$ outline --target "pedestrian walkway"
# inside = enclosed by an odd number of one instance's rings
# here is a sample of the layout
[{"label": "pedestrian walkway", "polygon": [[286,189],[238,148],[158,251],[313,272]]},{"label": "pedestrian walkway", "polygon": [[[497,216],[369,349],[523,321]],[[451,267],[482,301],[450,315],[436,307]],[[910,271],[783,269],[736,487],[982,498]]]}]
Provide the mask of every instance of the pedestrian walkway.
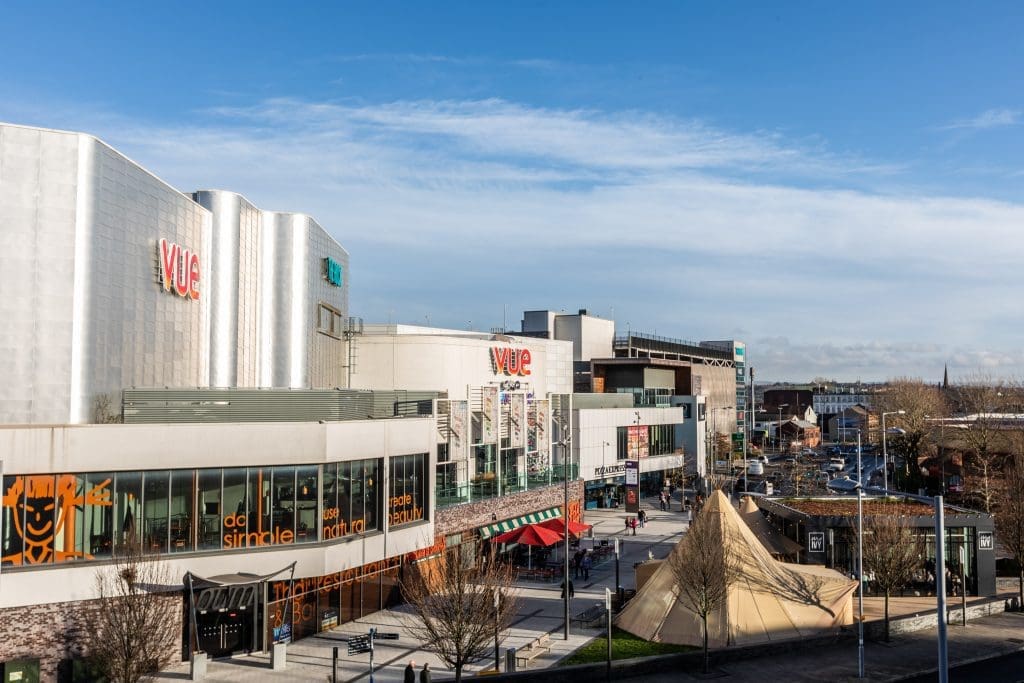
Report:
[{"label": "pedestrian walkway", "polygon": [[[339,647],[339,681],[369,681],[369,655],[347,656],[346,638],[351,635],[365,635],[370,628],[400,633],[400,639],[376,642],[374,680],[382,683],[402,680],[403,669],[411,659],[420,667],[429,661],[435,680],[446,680],[453,674],[437,656],[411,637],[403,621],[411,618],[406,608],[386,610],[289,645],[287,669],[272,672],[267,654],[255,653],[209,663],[206,681],[213,683],[240,683],[331,680],[333,648]],[[586,510],[586,523],[593,525],[593,539],[585,538],[581,546],[589,549],[605,540],[620,539],[620,583],[627,588],[635,588],[633,565],[651,558],[665,558],[688,527],[688,514],[680,511],[679,492],[675,494],[671,511],[662,512],[655,497],[643,501],[649,516],[646,527],[627,532],[624,521],[629,515],[622,509]],[[501,670],[507,647],[522,648],[542,633],[551,633],[551,652],[532,660],[527,670],[549,667],[594,638],[604,636],[604,629],[571,628],[569,641],[564,640],[564,607],[558,582],[518,582],[520,605],[513,625],[501,643]],[[855,642],[813,651],[731,662],[720,669],[730,681],[842,681],[856,675],[857,655]],[[999,614],[949,628],[950,664],[1019,650],[1024,642],[1024,614]],[[895,636],[891,645],[869,642],[866,647],[869,681],[891,681],[935,667],[936,628]],[[578,578],[569,614],[573,617],[590,607],[604,604],[605,588],[615,589],[615,562],[611,559],[592,568],[589,582]],[[933,598],[895,598],[890,601],[891,616],[922,613],[935,608]],[[157,675],[157,680],[182,680],[188,677],[188,663],[180,663]],[[881,618],[884,599],[871,597],[864,599],[866,619]],[[688,680],[688,675],[677,673],[645,676],[643,680],[664,681]],[[494,666],[493,657],[465,668],[465,677]]]},{"label": "pedestrian walkway", "polygon": [[[404,666],[413,659],[419,668],[428,661],[437,681],[449,678],[452,673],[436,654],[422,649],[422,644],[411,637],[403,622],[411,617],[405,607],[379,612],[320,634],[302,639],[288,646],[286,670],[271,672],[269,656],[262,652],[209,662],[205,680],[214,683],[252,683],[256,681],[327,681],[332,673],[333,648],[339,647],[339,681],[369,681],[369,654],[348,657],[345,639],[351,635],[365,635],[372,626],[383,632],[399,632],[399,639],[376,641],[374,681],[402,681]],[[649,517],[645,527],[626,533],[624,521],[629,515],[622,509],[586,510],[585,521],[593,526],[593,537],[581,540],[581,547],[591,549],[606,540],[611,546],[617,537],[620,542],[620,583],[626,588],[635,588],[633,566],[651,557],[663,559],[680,539],[688,524],[688,514],[679,511],[678,500],[669,513],[658,510],[658,499],[654,497],[643,503]],[[501,667],[504,671],[504,651],[510,647],[522,648],[542,633],[551,632],[551,652],[534,659],[529,665],[529,670],[551,666],[595,637],[603,634],[603,629],[583,629],[573,625],[568,642],[564,638],[564,604],[558,582],[523,582],[518,583],[520,604],[513,626],[501,644]],[[575,596],[570,605],[570,616],[574,616],[595,605],[604,605],[605,589],[615,590],[615,560],[610,559],[592,568],[589,581],[574,580]],[[157,680],[181,680],[188,677],[188,662],[171,667],[157,676]],[[494,666],[493,657],[465,668],[464,675],[469,675]]]}]

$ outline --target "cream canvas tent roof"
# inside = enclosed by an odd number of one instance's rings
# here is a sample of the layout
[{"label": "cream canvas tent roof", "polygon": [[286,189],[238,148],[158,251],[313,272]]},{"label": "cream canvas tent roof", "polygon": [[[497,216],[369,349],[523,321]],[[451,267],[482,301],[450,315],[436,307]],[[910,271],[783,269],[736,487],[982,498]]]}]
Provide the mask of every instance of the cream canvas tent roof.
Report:
[{"label": "cream canvas tent roof", "polygon": [[[699,515],[717,515],[722,539],[720,550],[735,557],[741,568],[741,578],[730,587],[725,604],[708,617],[709,645],[713,647],[750,644],[803,637],[830,631],[852,622],[852,595],[857,583],[833,570],[818,566],[789,564],[776,561],[758,540],[721,491],[715,491]],[[702,624],[699,616],[677,598],[678,592],[670,562],[665,560],[615,619],[616,626],[647,640],[700,646],[702,642]],[[686,552],[686,537],[673,549],[672,554]]]},{"label": "cream canvas tent roof", "polygon": [[797,558],[803,549],[801,545],[784,535],[769,522],[760,511],[752,496],[744,496],[740,505],[740,516],[770,554],[776,557],[783,557],[790,556]]}]

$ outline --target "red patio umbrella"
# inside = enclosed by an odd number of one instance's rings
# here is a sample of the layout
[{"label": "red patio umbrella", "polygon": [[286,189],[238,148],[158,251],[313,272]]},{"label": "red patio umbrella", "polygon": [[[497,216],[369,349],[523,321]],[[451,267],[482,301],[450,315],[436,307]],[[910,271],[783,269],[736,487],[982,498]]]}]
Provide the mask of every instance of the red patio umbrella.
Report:
[{"label": "red patio umbrella", "polygon": [[[556,532],[560,537],[564,538],[565,530],[565,520],[561,517],[556,517],[541,522],[536,525]],[[570,520],[568,524],[569,533],[578,538],[584,532],[592,528],[592,525],[590,525]]]},{"label": "red patio umbrella", "polygon": [[494,541],[498,543],[517,543],[529,546],[547,547],[558,542],[563,538],[556,531],[537,524],[527,524],[495,537]]},{"label": "red patio umbrella", "polygon": [[527,524],[500,535],[492,539],[497,543],[518,543],[528,546],[528,568],[532,567],[531,550],[532,546],[546,547],[559,542],[563,538],[557,533],[549,529],[542,527],[537,524]]}]

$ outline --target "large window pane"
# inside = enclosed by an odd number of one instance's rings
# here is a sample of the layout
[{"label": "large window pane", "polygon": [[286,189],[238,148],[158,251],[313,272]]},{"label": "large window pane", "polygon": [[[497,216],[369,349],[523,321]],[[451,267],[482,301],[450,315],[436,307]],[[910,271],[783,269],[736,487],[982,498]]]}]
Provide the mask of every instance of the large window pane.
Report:
[{"label": "large window pane", "polygon": [[143,552],[162,553],[168,552],[169,532],[169,515],[170,471],[146,471],[144,475],[143,522]]},{"label": "large window pane", "polygon": [[87,555],[94,558],[110,557],[112,551],[114,534],[113,473],[87,473],[85,477],[85,497],[83,534],[87,544],[86,551]]},{"label": "large window pane", "polygon": [[424,462],[426,456],[422,454],[397,456],[390,459],[391,471],[389,498],[387,505],[390,527],[395,527],[424,520],[426,511],[424,504],[425,499]]},{"label": "large window pane", "polygon": [[383,459],[372,459],[364,461],[366,474],[365,479],[364,510],[365,530],[381,529],[381,492],[383,488],[380,483],[380,477],[383,471]]},{"label": "large window pane", "polygon": [[257,534],[250,537],[259,539],[260,544],[269,544],[274,537],[274,532],[272,514],[272,468],[249,468],[249,486],[254,503],[254,508],[248,521],[250,534]]},{"label": "large window pane", "polygon": [[365,464],[368,461],[356,461],[351,464],[351,517],[352,523],[351,528],[355,531],[361,531],[365,529],[365,511],[364,496],[366,491],[365,486],[366,469]]},{"label": "large window pane", "polygon": [[171,487],[169,529],[170,537],[170,552],[183,552],[193,550],[194,544],[193,527],[193,491],[195,480],[195,472],[191,470],[176,470],[171,473]]},{"label": "large window pane", "polygon": [[4,565],[19,565],[23,563],[24,542],[23,538],[24,520],[24,477],[4,476],[3,481],[3,517],[2,556]]},{"label": "large window pane", "polygon": [[72,561],[84,557],[84,545],[82,532],[83,522],[80,506],[84,501],[84,479],[74,474],[60,474],[56,476],[55,504],[54,549],[56,562]]},{"label": "large window pane", "polygon": [[115,548],[115,553],[120,553],[127,545],[138,545],[142,543],[142,472],[118,472],[115,477],[115,503],[114,518],[117,525]]},{"label": "large window pane", "polygon": [[222,488],[222,469],[207,469],[198,471],[198,512],[200,516],[199,535],[199,549],[219,549],[221,545],[221,516],[224,511],[221,504]]},{"label": "large window pane", "polygon": [[316,542],[318,537],[317,511],[319,496],[318,480],[319,474],[319,466],[302,466],[297,469],[296,502],[297,507],[295,541],[299,543]]},{"label": "large window pane", "polygon": [[347,462],[338,463],[338,496],[339,518],[344,525],[345,529],[351,532],[352,524],[351,499],[351,463]]},{"label": "large window pane", "polygon": [[321,524],[323,531],[323,539],[328,540],[342,536],[339,520],[340,515],[337,503],[338,484],[337,479],[337,463],[329,463],[322,466],[321,499]]},{"label": "large window pane", "polygon": [[222,519],[224,543],[224,548],[241,548],[247,546],[247,473],[246,468],[232,468],[224,470],[223,479],[223,500]]},{"label": "large window pane", "polygon": [[275,467],[273,471],[273,526],[278,537],[284,542],[290,542],[294,540],[295,524],[295,466],[287,466],[285,467]]}]

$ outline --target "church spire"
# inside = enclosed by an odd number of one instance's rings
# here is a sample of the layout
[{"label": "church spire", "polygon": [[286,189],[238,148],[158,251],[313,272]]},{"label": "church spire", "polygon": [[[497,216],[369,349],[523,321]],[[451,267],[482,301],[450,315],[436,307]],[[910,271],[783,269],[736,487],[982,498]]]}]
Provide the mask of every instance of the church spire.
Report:
[{"label": "church spire", "polygon": [[942,388],[946,391],[949,387],[948,366],[948,363],[944,365],[944,372]]}]

